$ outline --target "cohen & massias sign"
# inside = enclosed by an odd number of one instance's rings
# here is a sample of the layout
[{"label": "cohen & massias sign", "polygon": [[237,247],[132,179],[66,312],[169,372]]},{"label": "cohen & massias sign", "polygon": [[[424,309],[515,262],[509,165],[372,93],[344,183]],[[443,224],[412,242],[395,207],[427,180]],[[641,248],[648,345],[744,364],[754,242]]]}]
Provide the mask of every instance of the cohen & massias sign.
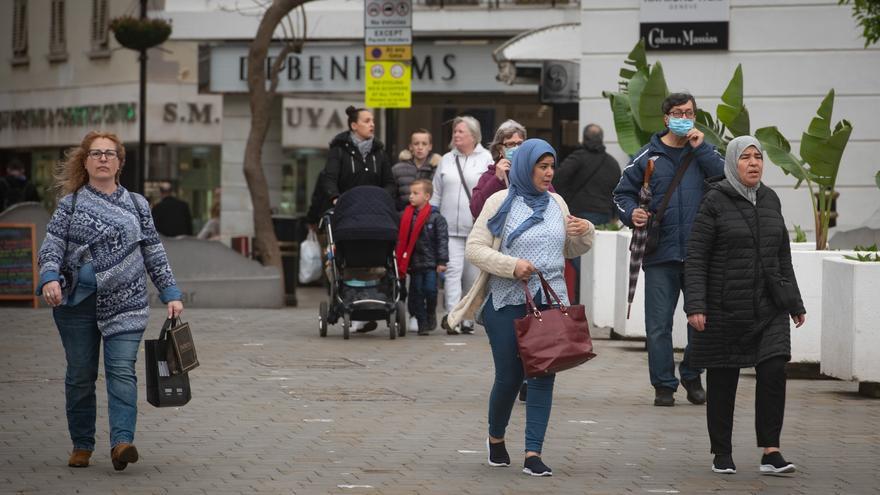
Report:
[{"label": "cohen & massias sign", "polygon": [[729,0],[641,0],[640,13],[640,37],[644,39],[646,50],[727,50],[729,35]]}]

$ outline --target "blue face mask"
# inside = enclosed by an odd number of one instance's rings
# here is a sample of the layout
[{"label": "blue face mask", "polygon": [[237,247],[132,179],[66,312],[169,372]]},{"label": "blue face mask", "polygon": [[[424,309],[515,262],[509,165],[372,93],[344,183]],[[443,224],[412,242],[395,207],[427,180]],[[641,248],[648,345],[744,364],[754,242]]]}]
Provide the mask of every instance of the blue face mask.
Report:
[{"label": "blue face mask", "polygon": [[508,161],[512,162],[517,149],[520,147],[518,146],[513,146],[515,147],[506,148],[505,151],[504,156]]},{"label": "blue face mask", "polygon": [[690,119],[686,118],[670,118],[668,125],[669,130],[674,134],[680,137],[686,136],[689,131],[694,127],[694,121]]}]

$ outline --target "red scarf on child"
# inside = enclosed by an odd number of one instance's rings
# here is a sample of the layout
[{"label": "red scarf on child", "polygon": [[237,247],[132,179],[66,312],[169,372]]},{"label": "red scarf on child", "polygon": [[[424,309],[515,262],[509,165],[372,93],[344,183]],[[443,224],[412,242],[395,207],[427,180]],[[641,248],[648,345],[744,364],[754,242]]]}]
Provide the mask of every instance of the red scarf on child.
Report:
[{"label": "red scarf on child", "polygon": [[395,252],[398,266],[398,274],[401,279],[405,277],[409,266],[416,242],[424,225],[427,221],[430,215],[432,207],[430,204],[425,204],[419,212],[416,218],[415,227],[412,227],[412,222],[415,215],[415,209],[412,205],[408,205],[404,211],[401,220],[398,240]]}]

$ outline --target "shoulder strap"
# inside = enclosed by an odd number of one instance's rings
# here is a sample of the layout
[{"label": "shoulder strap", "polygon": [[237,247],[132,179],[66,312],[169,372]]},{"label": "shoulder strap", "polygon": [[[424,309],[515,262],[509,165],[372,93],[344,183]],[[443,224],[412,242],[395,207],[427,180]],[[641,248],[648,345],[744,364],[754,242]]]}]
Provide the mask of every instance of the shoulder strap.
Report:
[{"label": "shoulder strap", "polygon": [[694,156],[693,152],[687,154],[678,170],[669,188],[664,195],[664,198],[660,207],[655,214],[656,222],[661,222],[665,213],[667,207],[673,193],[680,183]]},{"label": "shoulder strap", "polygon": [[78,191],[75,191],[72,198],[71,213],[68,221],[65,235],[65,239],[64,256],[66,257],[67,252],[68,248],[70,225],[73,219],[75,213]]},{"label": "shoulder strap", "polygon": [[607,157],[603,156],[602,160],[596,165],[591,173],[583,180],[577,185],[579,186],[569,189],[572,191],[577,191],[581,189],[586,186],[589,182],[598,172],[604,164]]},{"label": "shoulder strap", "polygon": [[466,195],[470,203],[471,197],[470,189],[468,186],[464,177],[462,168],[459,161],[458,156],[455,156],[455,161],[460,179]]}]

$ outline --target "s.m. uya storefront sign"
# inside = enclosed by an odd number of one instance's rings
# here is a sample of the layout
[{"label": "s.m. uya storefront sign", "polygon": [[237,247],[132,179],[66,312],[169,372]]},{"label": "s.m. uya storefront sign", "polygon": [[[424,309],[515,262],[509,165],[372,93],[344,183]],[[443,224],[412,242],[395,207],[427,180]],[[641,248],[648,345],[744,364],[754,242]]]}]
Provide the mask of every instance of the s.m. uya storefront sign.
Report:
[{"label": "s.m. uya storefront sign", "polygon": [[[500,93],[535,93],[536,87],[510,86],[496,80],[496,72],[492,52],[499,44],[486,42],[440,44],[428,42],[414,44],[413,50],[412,87],[414,93],[469,93],[477,92]],[[278,93],[343,93],[358,94],[364,91],[364,50],[362,44],[346,43],[309,43],[300,54],[290,54],[284,62],[279,77]],[[248,93],[247,80],[248,46],[231,44],[210,47],[209,91],[221,93]],[[281,48],[271,47],[266,63],[269,68]]]}]

